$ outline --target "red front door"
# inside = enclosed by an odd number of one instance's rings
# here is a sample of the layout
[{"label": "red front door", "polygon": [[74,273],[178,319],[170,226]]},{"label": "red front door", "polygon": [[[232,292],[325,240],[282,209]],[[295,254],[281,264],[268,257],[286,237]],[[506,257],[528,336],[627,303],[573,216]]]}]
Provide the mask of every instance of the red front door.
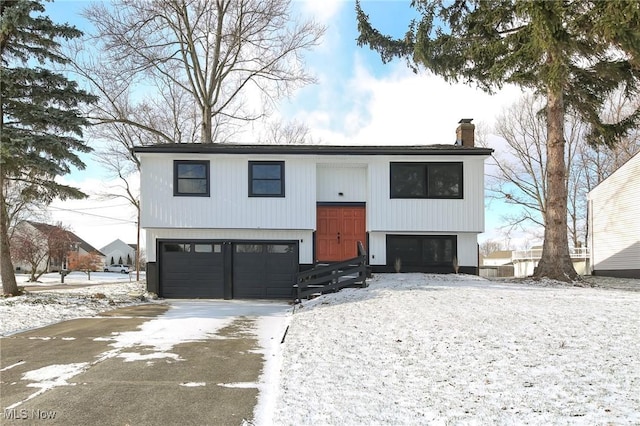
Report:
[{"label": "red front door", "polygon": [[318,206],[317,211],[316,246],[316,255],[317,261],[324,262],[340,261],[352,258],[357,257],[357,242],[360,241],[366,246],[366,237],[365,206]]}]

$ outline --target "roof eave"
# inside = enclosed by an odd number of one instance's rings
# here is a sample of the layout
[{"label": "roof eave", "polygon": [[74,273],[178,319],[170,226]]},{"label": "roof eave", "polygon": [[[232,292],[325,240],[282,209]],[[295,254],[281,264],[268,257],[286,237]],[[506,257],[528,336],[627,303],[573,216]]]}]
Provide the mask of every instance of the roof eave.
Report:
[{"label": "roof eave", "polygon": [[140,146],[132,148],[134,153],[173,153],[196,154],[256,154],[299,155],[488,155],[492,154],[494,149],[479,147],[468,147],[452,145],[387,146],[342,146],[320,145],[250,145],[228,144],[164,144],[162,145]]}]

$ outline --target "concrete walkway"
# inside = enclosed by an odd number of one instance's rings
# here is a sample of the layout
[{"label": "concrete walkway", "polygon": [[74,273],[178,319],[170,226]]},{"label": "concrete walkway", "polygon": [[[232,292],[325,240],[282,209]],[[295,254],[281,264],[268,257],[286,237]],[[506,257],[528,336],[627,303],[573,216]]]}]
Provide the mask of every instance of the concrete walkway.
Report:
[{"label": "concrete walkway", "polygon": [[[263,356],[255,351],[259,346],[253,331],[256,317],[242,316],[232,318],[210,338],[193,342],[180,343],[170,348],[170,353],[158,355],[156,350],[142,346],[114,348],[113,341],[107,337],[140,331],[140,326],[164,313],[170,306],[154,304],[118,309],[94,318],[72,320],[0,339],[0,368],[1,424],[94,425],[240,425],[244,421],[251,422],[258,395],[257,383],[263,367]],[[126,351],[135,351],[134,357]]]}]

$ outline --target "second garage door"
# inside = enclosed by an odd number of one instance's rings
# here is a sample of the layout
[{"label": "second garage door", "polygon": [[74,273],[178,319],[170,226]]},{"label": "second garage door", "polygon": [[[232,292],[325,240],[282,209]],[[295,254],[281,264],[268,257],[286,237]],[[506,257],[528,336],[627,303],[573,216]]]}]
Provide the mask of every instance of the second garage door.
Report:
[{"label": "second garage door", "polygon": [[293,298],[293,289],[294,277],[298,269],[298,261],[297,244],[291,243],[273,242],[275,243],[233,243],[233,298]]},{"label": "second garage door", "polygon": [[160,287],[159,296],[169,298],[293,298],[293,285],[295,275],[298,271],[298,242],[282,241],[265,242],[245,241],[197,241],[168,241],[160,242]]}]

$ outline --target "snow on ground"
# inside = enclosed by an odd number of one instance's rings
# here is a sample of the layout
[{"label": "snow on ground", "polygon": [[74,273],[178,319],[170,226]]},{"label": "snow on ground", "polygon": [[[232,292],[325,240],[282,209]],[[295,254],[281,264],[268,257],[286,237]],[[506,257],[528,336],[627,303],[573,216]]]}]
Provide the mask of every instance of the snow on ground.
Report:
[{"label": "snow on ground", "polygon": [[[570,287],[551,282],[494,282],[470,276],[409,274],[376,275],[368,289],[348,289],[303,303],[294,313],[282,351],[280,387],[273,419],[261,418],[255,423],[280,425],[321,424],[326,425],[417,424],[640,424],[640,292]],[[640,280],[627,280],[631,286],[640,289]]]},{"label": "snow on ground", "polygon": [[73,272],[65,277],[66,289],[53,289],[54,286],[60,286],[60,275],[56,273],[46,274],[39,279],[39,283],[27,283],[28,275],[17,275],[18,286],[25,286],[30,289],[27,294],[15,297],[5,298],[0,298],[0,337],[18,332],[74,318],[93,316],[101,312],[119,307],[142,303],[145,292],[145,285],[143,281],[139,282],[134,281],[136,275],[98,272],[91,274],[91,280],[87,281],[87,275],[80,272]]},{"label": "snow on ground", "polygon": [[[381,274],[374,277],[367,289],[348,289],[301,303],[291,317],[288,306],[260,306],[242,301],[170,301],[172,310],[143,324],[139,330],[107,337],[114,349],[104,355],[129,360],[152,355],[139,353],[138,347],[154,347],[155,358],[170,356],[171,349],[178,341],[208,338],[234,315],[256,315],[256,334],[266,361],[260,383],[236,383],[227,386],[258,386],[260,392],[253,423],[257,425],[340,424],[640,424],[640,280],[589,278],[580,289],[552,281],[510,280],[490,281],[467,275]],[[50,288],[18,297],[0,299],[0,334],[4,335],[71,318],[84,317],[125,304],[140,303],[145,284],[130,281],[127,275],[95,273],[91,286],[79,276],[69,289]],[[43,370],[37,373],[48,381],[63,377]],[[289,327],[284,344],[279,344],[287,323]],[[195,382],[185,382],[182,386],[203,386]]]},{"label": "snow on ground", "polygon": [[[91,272],[90,280],[86,273],[74,271],[65,276],[64,280],[64,284],[71,285],[97,285],[109,283],[118,283],[131,282],[135,281],[136,275],[135,271],[128,274],[117,273],[113,272]],[[37,282],[28,282],[30,274],[15,274],[18,286],[37,287],[57,286],[62,285],[61,280],[61,275],[58,273],[47,273],[39,277]],[[145,272],[141,271],[141,279],[145,279]]]},{"label": "snow on ground", "polygon": [[[146,360],[164,358],[172,358],[179,360],[178,355],[171,353],[172,348],[181,343],[200,341],[217,338],[216,333],[221,329],[232,324],[239,317],[257,317],[259,322],[273,320],[276,326],[269,331],[269,337],[279,336],[284,332],[287,313],[291,310],[288,304],[281,301],[217,300],[171,300],[170,308],[167,312],[140,325],[137,330],[119,333],[95,340],[111,341],[110,345],[120,352],[116,356],[127,361]],[[143,348],[144,354],[137,351],[122,352],[122,349]],[[261,343],[261,348],[267,346]]]}]

